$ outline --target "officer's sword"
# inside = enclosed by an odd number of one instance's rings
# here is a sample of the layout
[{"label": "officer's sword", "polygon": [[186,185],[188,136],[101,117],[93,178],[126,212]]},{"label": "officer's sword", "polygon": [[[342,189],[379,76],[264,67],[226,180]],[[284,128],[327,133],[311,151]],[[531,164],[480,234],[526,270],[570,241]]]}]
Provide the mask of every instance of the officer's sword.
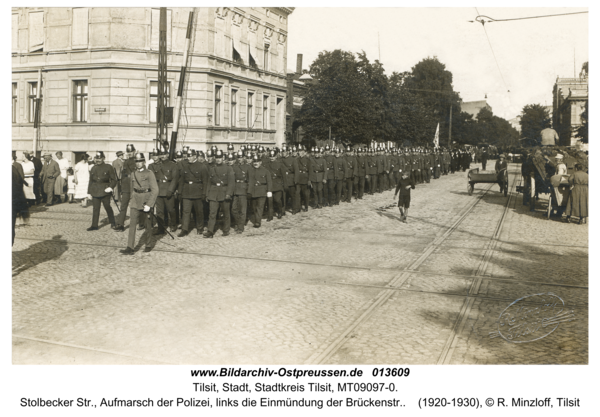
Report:
[{"label": "officer's sword", "polygon": [[149,213],[152,219],[153,217],[157,222],[165,231],[174,241],[174,238],[172,234],[168,231],[167,227],[165,227],[163,220],[159,217],[154,215],[153,210],[153,208],[152,208]]},{"label": "officer's sword", "polygon": [[114,193],[115,192],[111,192],[111,195],[114,202],[116,206],[119,211],[119,213],[121,212],[120,208],[115,198]]}]

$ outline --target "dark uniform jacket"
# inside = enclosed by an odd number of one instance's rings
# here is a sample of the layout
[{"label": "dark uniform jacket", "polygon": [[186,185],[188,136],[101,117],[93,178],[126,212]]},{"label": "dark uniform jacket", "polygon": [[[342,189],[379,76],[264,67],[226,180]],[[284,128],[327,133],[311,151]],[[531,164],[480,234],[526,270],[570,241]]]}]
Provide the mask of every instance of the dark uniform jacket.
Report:
[{"label": "dark uniform jacket", "polygon": [[282,165],[284,172],[284,187],[295,186],[295,174],[297,167],[297,163],[296,158],[292,156],[288,156],[281,159]]},{"label": "dark uniform jacket", "polygon": [[136,169],[135,161],[133,157],[131,157],[123,162],[121,173],[121,192],[126,193],[131,193],[131,175]]},{"label": "dark uniform jacket", "polygon": [[209,184],[207,198],[212,201],[224,201],[227,196],[233,196],[235,185],[235,176],[232,167],[224,164],[216,165],[208,168]]},{"label": "dark uniform jacket", "polygon": [[346,168],[346,163],[343,157],[335,157],[334,162],[334,173],[335,171],[334,178],[336,180],[342,180],[345,178],[346,174],[347,166]]},{"label": "dark uniform jacket", "polygon": [[377,173],[377,163],[376,156],[372,156],[370,155],[365,157],[366,163],[366,175],[376,175]]},{"label": "dark uniform jacket", "polygon": [[253,168],[250,164],[234,164],[233,167],[235,184],[234,191],[234,195],[239,195],[244,196],[248,194],[248,184],[250,172]]},{"label": "dark uniform jacket", "polygon": [[385,161],[385,157],[382,155],[376,155],[375,158],[376,158],[377,168],[377,174],[380,174],[384,172],[385,170],[385,166],[386,162]]},{"label": "dark uniform jacket", "polygon": [[308,184],[309,180],[309,175],[311,162],[309,157],[306,156],[297,158],[297,168],[295,172],[295,180],[296,184],[300,184],[304,185]]},{"label": "dark uniform jacket", "polygon": [[157,163],[153,163],[149,168],[155,174],[158,186],[159,186],[159,197],[166,197],[168,193],[173,194],[177,190],[179,183],[179,170],[177,164],[171,161],[162,161]]},{"label": "dark uniform jacket", "polygon": [[334,164],[335,156],[331,155],[328,155],[324,157],[326,164],[326,178],[327,180],[331,180],[335,179],[335,173]]},{"label": "dark uniform jacket", "polygon": [[283,169],[282,165],[280,161],[276,160],[277,161],[269,161],[265,166],[271,174],[272,182],[272,187],[271,191],[274,192],[283,191]]},{"label": "dark uniform jacket", "polygon": [[353,155],[347,155],[343,158],[346,164],[346,171],[345,178],[353,178],[357,176],[358,168],[358,163],[356,159]]},{"label": "dark uniform jacket", "polygon": [[206,197],[209,184],[207,164],[202,163],[198,161],[191,163],[184,159],[181,163],[179,177],[179,184],[178,189],[181,194],[182,198],[191,199],[205,198]]},{"label": "dark uniform jacket", "polygon": [[88,190],[88,194],[92,195],[92,197],[104,197],[108,194],[104,191],[107,187],[114,188],[117,184],[117,180],[115,171],[113,167],[103,162],[102,164],[93,166],[90,171]]},{"label": "dark uniform jacket", "polygon": [[158,186],[156,182],[156,178],[154,174],[146,168],[141,169],[143,170],[136,170],[131,173],[131,177],[129,181],[131,189],[130,207],[133,209],[143,210],[145,204],[150,207],[153,207],[156,201],[158,194]]},{"label": "dark uniform jacket", "polygon": [[261,166],[257,169],[255,168],[250,172],[249,185],[249,194],[251,194],[253,198],[262,197],[266,197],[268,192],[272,192],[272,179],[271,174],[267,168]]},{"label": "dark uniform jacket", "polygon": [[366,169],[367,167],[366,162],[366,158],[364,155],[360,155],[356,157],[357,163],[357,173],[356,175],[360,177],[364,177],[366,174]]},{"label": "dark uniform jacket", "polygon": [[309,178],[311,182],[323,182],[324,179],[326,179],[327,165],[325,159],[321,156],[320,156],[313,159],[311,165],[311,170]]}]

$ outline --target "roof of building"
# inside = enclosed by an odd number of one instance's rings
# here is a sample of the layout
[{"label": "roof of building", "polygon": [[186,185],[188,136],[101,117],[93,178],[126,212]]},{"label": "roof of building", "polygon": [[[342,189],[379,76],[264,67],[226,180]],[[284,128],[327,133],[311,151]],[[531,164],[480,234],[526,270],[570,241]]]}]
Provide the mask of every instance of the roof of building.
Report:
[{"label": "roof of building", "polygon": [[311,74],[306,73],[301,76],[300,76],[299,80],[311,80],[314,78],[309,75]]},{"label": "roof of building", "polygon": [[491,106],[485,101],[487,100],[480,100],[478,101],[462,102],[461,105],[461,111],[471,114],[474,117],[476,117],[480,110],[485,107],[491,110]]}]

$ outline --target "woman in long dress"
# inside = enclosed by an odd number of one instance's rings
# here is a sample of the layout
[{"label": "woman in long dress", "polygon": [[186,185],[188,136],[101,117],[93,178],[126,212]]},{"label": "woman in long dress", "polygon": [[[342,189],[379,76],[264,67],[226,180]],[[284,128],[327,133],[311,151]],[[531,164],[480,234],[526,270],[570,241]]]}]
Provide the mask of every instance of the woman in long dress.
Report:
[{"label": "woman in long dress", "polygon": [[90,166],[88,162],[89,156],[85,153],[82,158],[76,165],[74,169],[74,183],[76,184],[75,189],[75,200],[82,200],[82,207],[87,207],[88,193],[89,178],[89,174]]},{"label": "woman in long dress", "polygon": [[588,174],[584,172],[582,164],[578,163],[575,166],[575,171],[568,180],[571,185],[571,191],[567,205],[566,214],[566,222],[569,222],[571,216],[579,217],[579,224],[585,224],[588,216],[588,182],[589,184]]},{"label": "woman in long dress", "polygon": [[34,177],[35,167],[33,162],[25,157],[21,163],[24,173],[24,177],[23,192],[29,206],[35,205],[36,199],[34,191]]}]

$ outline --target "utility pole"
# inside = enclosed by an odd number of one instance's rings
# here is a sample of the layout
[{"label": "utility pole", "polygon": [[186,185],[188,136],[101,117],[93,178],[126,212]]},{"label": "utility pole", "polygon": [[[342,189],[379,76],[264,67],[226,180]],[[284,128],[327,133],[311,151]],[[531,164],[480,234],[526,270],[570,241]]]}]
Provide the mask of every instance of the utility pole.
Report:
[{"label": "utility pole", "polygon": [[169,151],[169,157],[172,161],[175,156],[179,124],[185,80],[189,52],[191,43],[194,14],[193,10],[189,15],[188,25],[186,35],[186,40],[182,65],[180,72],[179,83],[178,87],[177,100],[174,113],[173,127],[171,137],[171,141]]},{"label": "utility pole", "polygon": [[41,98],[42,72],[41,67],[38,71],[38,76],[36,96],[35,102],[34,115],[34,126],[33,149],[33,153],[35,157],[38,146],[38,141],[40,134],[41,108],[40,103],[41,105]]},{"label": "utility pole", "polygon": [[450,105],[450,112],[449,129],[449,140],[448,145],[449,143],[449,148],[451,148],[451,138],[452,120],[452,105]]},{"label": "utility pole", "polygon": [[166,77],[167,65],[167,12],[166,8],[162,7],[160,8],[159,31],[159,45],[158,68],[157,110],[156,139],[156,149],[159,153],[163,145],[166,149],[168,147],[168,143],[166,141],[166,101],[168,96],[166,91],[168,85]]}]

